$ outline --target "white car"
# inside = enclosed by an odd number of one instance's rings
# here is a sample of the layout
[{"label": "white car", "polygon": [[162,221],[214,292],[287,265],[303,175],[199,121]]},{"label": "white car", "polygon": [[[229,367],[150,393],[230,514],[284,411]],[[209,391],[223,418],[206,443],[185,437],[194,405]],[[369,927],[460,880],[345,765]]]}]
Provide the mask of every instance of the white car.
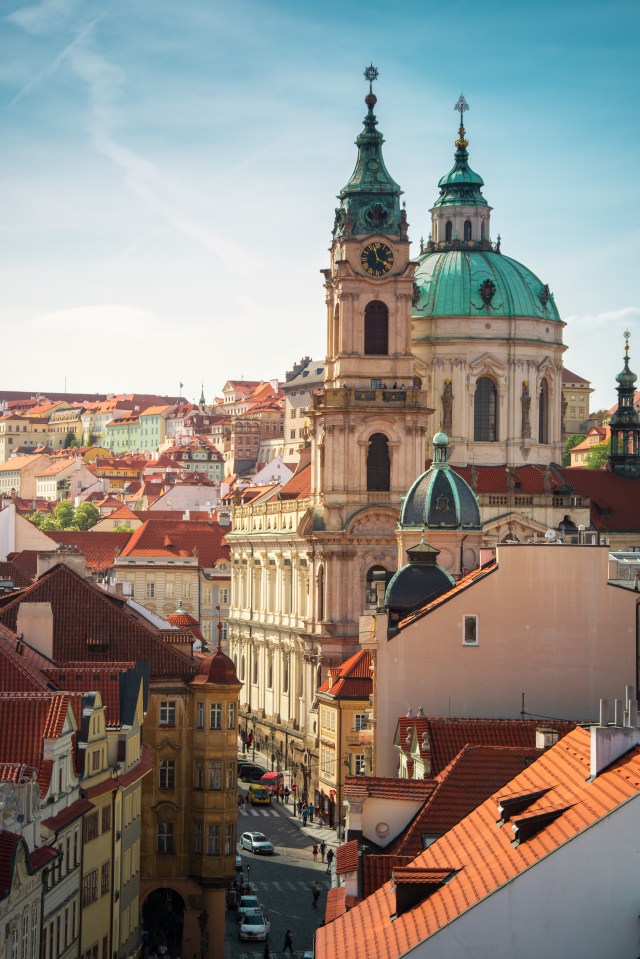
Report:
[{"label": "white car", "polygon": [[242,848],[250,851],[254,853],[270,854],[274,854],[274,848],[271,842],[262,833],[256,832],[246,832],[242,834],[240,842]]},{"label": "white car", "polygon": [[241,921],[239,929],[239,939],[243,940],[266,941],[268,935],[270,931],[270,922],[261,909],[246,911]]},{"label": "white car", "polygon": [[238,905],[237,916],[238,922],[242,922],[245,915],[249,912],[263,911],[260,903],[256,896],[252,895],[245,895],[240,898]]}]

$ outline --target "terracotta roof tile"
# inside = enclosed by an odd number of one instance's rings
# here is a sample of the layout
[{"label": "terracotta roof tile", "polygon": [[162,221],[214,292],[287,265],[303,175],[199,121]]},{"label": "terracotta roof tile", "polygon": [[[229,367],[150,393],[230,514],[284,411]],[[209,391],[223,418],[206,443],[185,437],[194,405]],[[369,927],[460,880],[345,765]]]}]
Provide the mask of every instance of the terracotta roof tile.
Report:
[{"label": "terracotta roof tile", "polygon": [[13,584],[14,588],[18,588],[25,587],[31,584],[32,580],[28,577],[18,565],[12,562],[6,561],[0,563],[0,580],[10,580]]},{"label": "terracotta roof tile", "polygon": [[347,699],[366,700],[372,692],[373,687],[371,671],[371,657],[369,651],[361,650],[337,667],[331,667],[327,678],[317,691],[325,694],[333,699]]},{"label": "terracotta roof tile", "polygon": [[[56,692],[4,693],[0,694],[0,757],[3,762],[16,763],[23,763],[37,770],[41,793],[46,794],[53,766],[51,762],[43,760],[43,739],[57,739],[62,731],[69,707],[69,697],[63,693]],[[25,716],[29,716],[29,721],[25,722]]]},{"label": "terracotta roof tile", "polygon": [[358,840],[352,840],[336,848],[336,874],[340,875],[350,872],[357,870],[358,858]]},{"label": "terracotta roof tile", "polygon": [[[391,883],[387,883],[344,915],[316,931],[315,959],[335,959],[348,955],[356,959],[379,956],[389,959],[398,959],[468,909],[484,899],[631,799],[640,796],[640,747],[632,748],[592,780],[590,773],[590,731],[577,727],[522,772],[506,787],[495,793],[413,861],[413,867],[428,870],[457,870],[447,883],[412,908],[397,917],[395,895]],[[501,829],[497,821],[499,800],[507,793],[545,790],[544,798],[532,803],[527,812],[531,814],[555,807],[560,814],[527,840],[514,846],[512,829]]]},{"label": "terracotta roof tile", "polygon": [[5,627],[0,625],[0,693],[11,692],[33,692],[46,691],[52,687],[43,669],[51,663],[24,643],[19,642],[16,635]]},{"label": "terracotta roof tile", "polygon": [[565,481],[567,486],[574,494],[591,500],[590,516],[592,525],[597,531],[638,531],[640,527],[640,479],[625,478],[608,471],[590,470],[579,468],[562,468],[557,471]]},{"label": "terracotta roof tile", "polygon": [[148,661],[152,676],[188,678],[194,674],[196,667],[189,657],[163,641],[162,634],[149,620],[137,612],[123,599],[106,592],[64,564],[58,564],[46,572],[42,577],[0,609],[0,623],[15,631],[19,606],[23,602],[47,602],[51,604],[53,615],[53,660],[60,665],[69,662],[129,662],[134,651],[136,661]]},{"label": "terracotta roof tile", "polygon": [[416,800],[423,801],[435,788],[435,783],[430,780],[415,780],[399,779],[395,777],[347,776],[345,780],[345,798],[351,801],[359,801],[374,798]]},{"label": "terracotta roof tile", "polygon": [[68,530],[66,531],[52,531],[48,534],[55,542],[63,545],[76,547],[79,553],[85,557],[87,568],[93,572],[103,572],[113,567],[116,554],[122,552],[131,537],[132,533],[122,532],[84,530],[78,531]]},{"label": "terracotta roof tile", "polygon": [[135,662],[123,663],[95,664],[85,663],[68,663],[58,666],[51,666],[44,671],[59,690],[82,695],[91,691],[99,691],[105,710],[106,723],[110,728],[119,727],[121,723],[120,710],[120,678],[123,672],[135,667]]},{"label": "terracotta roof tile", "polygon": [[198,564],[201,568],[212,568],[220,559],[229,559],[229,548],[226,543],[225,536],[226,530],[211,521],[206,522],[177,520],[159,521],[154,519],[148,521],[132,534],[131,538],[122,552],[122,557],[149,557],[153,556],[184,557],[194,556],[194,549],[197,550]]}]

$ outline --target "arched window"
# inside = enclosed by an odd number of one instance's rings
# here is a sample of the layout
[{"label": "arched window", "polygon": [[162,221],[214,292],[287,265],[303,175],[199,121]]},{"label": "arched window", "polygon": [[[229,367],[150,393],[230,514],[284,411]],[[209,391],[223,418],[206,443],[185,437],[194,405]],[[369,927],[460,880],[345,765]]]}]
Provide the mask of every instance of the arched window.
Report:
[{"label": "arched window", "polygon": [[334,312],[333,335],[332,354],[335,355],[340,351],[340,314],[339,305],[336,304]]},{"label": "arched window", "polygon": [[540,443],[547,444],[549,441],[549,405],[548,386],[546,378],[543,378],[540,385],[538,413],[538,438]]},{"label": "arched window", "polygon": [[376,587],[376,583],[384,583],[385,592],[390,579],[393,574],[388,572],[383,566],[376,565],[370,568],[367,573],[366,582],[366,591],[365,600],[366,604],[373,606],[377,605],[378,597]]},{"label": "arched window", "polygon": [[472,239],[472,225],[470,220],[466,220],[464,224],[464,241],[468,241]]},{"label": "arched window", "polygon": [[496,441],[498,437],[497,400],[497,392],[495,382],[490,378],[485,376],[479,378],[477,382],[474,400],[474,440],[490,442]]},{"label": "arched window", "polygon": [[390,491],[390,458],[387,438],[382,434],[376,433],[371,436],[367,454],[367,491]]},{"label": "arched window", "polygon": [[289,691],[289,653],[284,651],[282,658],[282,689],[285,694]]},{"label": "arched window", "polygon": [[486,230],[487,226],[487,222],[486,219],[482,219],[481,224],[481,236],[482,240],[483,240],[487,239]]},{"label": "arched window", "polygon": [[452,240],[453,232],[453,226],[452,221],[448,220],[446,224],[445,231],[445,238],[446,242],[450,242]]},{"label": "arched window", "polygon": [[253,650],[252,669],[252,684],[256,685],[258,682],[259,666],[258,659],[258,655],[255,646]]},{"label": "arched window", "polygon": [[266,685],[268,689],[273,689],[273,654],[270,649],[267,653],[267,680]]},{"label": "arched window", "polygon": [[388,355],[388,310],[386,305],[380,301],[372,301],[365,307],[365,331],[364,354],[369,355]]}]

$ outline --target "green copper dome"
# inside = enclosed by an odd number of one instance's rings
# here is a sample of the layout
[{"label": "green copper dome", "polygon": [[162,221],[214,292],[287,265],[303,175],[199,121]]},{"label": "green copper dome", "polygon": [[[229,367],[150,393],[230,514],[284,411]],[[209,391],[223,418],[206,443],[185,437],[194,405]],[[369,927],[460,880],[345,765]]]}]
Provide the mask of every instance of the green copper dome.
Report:
[{"label": "green copper dome", "polygon": [[413,316],[521,316],[560,322],[560,317],[549,289],[535,274],[518,262],[499,253],[485,250],[473,251],[450,250],[443,252],[427,252],[416,259],[415,286]]},{"label": "green copper dome", "polygon": [[484,184],[483,179],[468,166],[467,142],[464,127],[461,123],[454,158],[454,165],[450,171],[438,181],[440,195],[433,207],[453,206],[488,206],[487,202],[481,193],[481,188]]},{"label": "green copper dome", "polygon": [[385,165],[382,154],[383,135],[377,130],[377,120],[373,111],[377,99],[371,88],[371,81],[377,78],[377,71],[372,67],[365,70],[365,76],[370,82],[370,89],[365,99],[368,109],[364,122],[364,128],[355,141],[358,151],[355,168],[349,181],[339,194],[340,206],[336,211],[333,235],[358,234],[369,235],[373,233],[406,237],[406,212],[400,208],[401,188],[391,177]]}]

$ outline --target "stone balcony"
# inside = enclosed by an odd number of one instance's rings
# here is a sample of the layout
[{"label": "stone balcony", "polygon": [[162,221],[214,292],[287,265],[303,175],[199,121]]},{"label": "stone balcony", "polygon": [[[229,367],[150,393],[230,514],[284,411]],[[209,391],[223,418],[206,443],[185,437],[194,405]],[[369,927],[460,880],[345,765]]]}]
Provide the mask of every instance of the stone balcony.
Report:
[{"label": "stone balcony", "polygon": [[415,388],[386,388],[344,387],[340,389],[327,388],[323,391],[314,395],[313,404],[315,410],[362,408],[381,409],[397,408],[424,410],[428,408],[426,392]]}]

